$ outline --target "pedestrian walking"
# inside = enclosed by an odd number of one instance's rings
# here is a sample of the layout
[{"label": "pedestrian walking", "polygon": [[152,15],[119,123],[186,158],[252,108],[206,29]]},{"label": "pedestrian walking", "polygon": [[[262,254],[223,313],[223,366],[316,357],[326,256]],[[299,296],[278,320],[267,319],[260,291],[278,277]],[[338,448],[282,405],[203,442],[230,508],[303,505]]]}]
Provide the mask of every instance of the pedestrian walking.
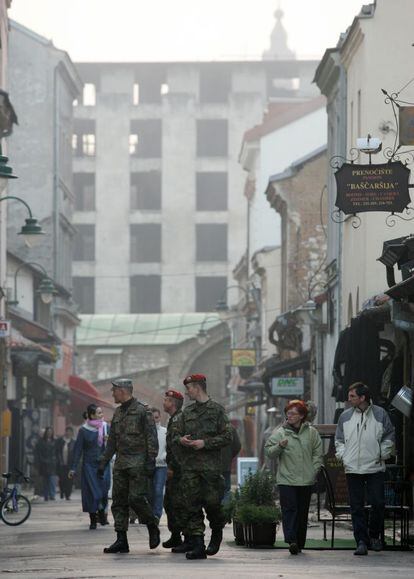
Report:
[{"label": "pedestrian walking", "polygon": [[56,488],[56,444],[52,426],[46,427],[42,438],[38,442],[35,453],[38,472],[42,479],[43,485],[43,495],[45,501],[51,500],[55,500]]},{"label": "pedestrian walking", "polygon": [[[383,408],[372,404],[370,391],[364,383],[356,382],[348,388],[348,400],[351,406],[340,415],[336,431],[335,444],[337,458],[342,460],[346,475],[354,535],[357,547],[353,555],[368,555],[368,547],[375,551],[381,551],[383,547],[382,540],[384,522],[385,500],[384,495],[385,461],[393,454],[395,439],[395,431],[388,414]],[[368,524],[365,509],[367,496],[370,506]]]},{"label": "pedestrian walking", "polygon": [[64,436],[59,438],[56,442],[56,457],[57,471],[59,482],[60,498],[63,499],[70,500],[73,486],[73,479],[69,478],[69,472],[71,468],[73,460],[73,453],[75,444],[74,435],[74,431],[72,426],[66,427]]},{"label": "pedestrian walking", "polygon": [[153,513],[159,520],[162,516],[164,493],[165,486],[167,475],[166,448],[166,439],[167,429],[161,425],[161,411],[157,408],[151,408],[157,432],[158,444],[159,449],[156,459],[154,475],[152,481],[152,507]]},{"label": "pedestrian walking", "polygon": [[115,453],[116,455],[113,473],[112,509],[117,537],[116,541],[103,551],[107,553],[129,553],[129,546],[127,536],[129,517],[129,506],[136,513],[141,523],[146,524],[149,532],[149,545],[152,550],[160,544],[160,535],[157,518],[153,514],[148,498],[149,478],[153,476],[155,469],[155,460],[158,453],[158,442],[155,424],[152,414],[148,407],[133,397],[133,385],[130,379],[120,379],[112,382],[112,394],[115,402],[121,405],[115,410],[112,422],[107,445],[99,466],[99,475],[104,476],[104,470]]},{"label": "pedestrian walking", "polygon": [[[221,503],[224,492],[224,481],[221,471],[221,448],[231,443],[232,433],[229,420],[223,408],[208,396],[206,375],[194,374],[185,378],[183,382],[188,396],[193,403],[186,407],[177,420],[177,431],[172,440],[181,445],[181,477],[180,481],[186,506],[185,519],[185,527],[190,541],[186,548],[186,559],[205,559],[207,555],[215,555],[219,550],[225,524],[225,515]],[[205,549],[204,536],[205,530],[203,508],[205,511],[212,531],[209,546]]]},{"label": "pedestrian walking", "polygon": [[232,435],[232,439],[231,444],[226,446],[221,449],[221,455],[222,473],[224,480],[225,486],[224,490],[223,503],[224,504],[228,502],[230,498],[231,488],[231,469],[233,460],[239,453],[241,449],[241,444],[239,436],[236,428],[231,424]]},{"label": "pedestrian walking", "polygon": [[109,465],[105,470],[102,477],[98,477],[98,468],[100,459],[105,449],[108,429],[108,424],[104,421],[102,409],[94,404],[90,404],[86,411],[86,420],[79,430],[74,449],[71,469],[68,476],[71,480],[75,475],[82,457],[81,484],[82,509],[89,514],[90,521],[89,530],[96,530],[98,521],[101,525],[107,525],[108,494],[110,483],[110,474]]},{"label": "pedestrian walking", "polygon": [[173,552],[185,552],[180,549],[183,544],[181,534],[185,534],[183,518],[183,513],[185,509],[185,505],[180,481],[181,477],[181,471],[179,455],[180,448],[179,445],[173,443],[173,437],[176,431],[176,427],[178,419],[182,411],[184,397],[182,393],[174,389],[170,389],[165,392],[163,404],[163,409],[170,417],[167,427],[166,442],[166,450],[167,478],[164,499],[164,507],[167,517],[168,528],[171,534],[170,538],[162,543],[163,547],[172,549]]},{"label": "pedestrian walking", "polygon": [[286,422],[281,426],[275,429],[265,444],[265,453],[270,458],[279,458],[276,480],[278,485],[284,536],[285,542],[289,544],[289,550],[292,555],[297,555],[304,547],[306,540],[308,515],[312,489],[318,472],[323,462],[322,442],[319,433],[306,421],[308,410],[306,404],[299,399],[286,404],[285,410]]}]

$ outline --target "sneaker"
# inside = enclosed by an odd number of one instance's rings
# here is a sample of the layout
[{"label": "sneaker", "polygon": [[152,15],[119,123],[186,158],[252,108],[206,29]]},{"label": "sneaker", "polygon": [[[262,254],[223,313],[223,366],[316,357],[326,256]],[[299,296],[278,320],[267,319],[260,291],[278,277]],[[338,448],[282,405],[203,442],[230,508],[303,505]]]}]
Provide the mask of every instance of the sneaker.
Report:
[{"label": "sneaker", "polygon": [[361,540],[358,544],[357,548],[354,552],[354,555],[360,556],[365,555],[369,554],[368,553],[367,545],[362,541]]},{"label": "sneaker", "polygon": [[378,552],[382,550],[383,548],[382,540],[378,538],[374,539],[375,538],[371,538],[370,543],[370,549],[376,552]]},{"label": "sneaker", "polygon": [[295,543],[290,543],[289,546],[289,550],[292,555],[297,555],[299,552],[299,548],[297,544]]}]

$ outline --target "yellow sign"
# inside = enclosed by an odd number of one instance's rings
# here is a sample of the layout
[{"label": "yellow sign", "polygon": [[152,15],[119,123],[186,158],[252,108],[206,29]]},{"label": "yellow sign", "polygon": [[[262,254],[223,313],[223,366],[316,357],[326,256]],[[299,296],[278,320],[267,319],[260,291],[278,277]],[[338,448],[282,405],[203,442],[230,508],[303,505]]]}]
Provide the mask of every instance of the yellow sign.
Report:
[{"label": "yellow sign", "polygon": [[256,351],[253,349],[233,349],[231,352],[232,356],[231,357],[231,365],[238,367],[254,367],[256,364]]},{"label": "yellow sign", "polygon": [[10,410],[9,409],[5,409],[2,413],[1,428],[1,436],[4,437],[10,437],[11,435],[12,423],[12,414]]}]

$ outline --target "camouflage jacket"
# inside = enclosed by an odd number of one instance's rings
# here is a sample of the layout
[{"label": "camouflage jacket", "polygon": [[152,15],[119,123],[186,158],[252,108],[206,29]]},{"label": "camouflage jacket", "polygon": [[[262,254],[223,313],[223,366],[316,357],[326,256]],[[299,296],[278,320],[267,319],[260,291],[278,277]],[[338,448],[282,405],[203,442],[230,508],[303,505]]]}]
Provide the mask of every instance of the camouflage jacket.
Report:
[{"label": "camouflage jacket", "polygon": [[170,417],[167,427],[166,444],[166,460],[168,468],[174,472],[174,474],[178,474],[180,471],[180,450],[181,445],[173,440],[174,434],[176,434],[178,421],[182,411],[180,410]]},{"label": "camouflage jacket", "polygon": [[116,409],[111,423],[111,427],[105,451],[100,462],[100,466],[105,466],[115,453],[116,454],[115,469],[124,469],[132,467],[143,467],[148,459],[155,459],[158,453],[158,439],[155,425],[152,414],[144,404],[133,398],[131,403],[126,407],[121,406]]},{"label": "camouflage jacket", "polygon": [[[231,425],[223,407],[214,401],[210,399],[204,403],[196,402],[187,406],[178,418],[176,430],[173,436],[173,441],[180,445],[180,461],[181,471],[214,472],[221,473],[221,449],[232,442]],[[197,450],[181,445],[179,439],[185,435],[190,435],[192,440],[203,439],[205,444],[203,449]]]}]

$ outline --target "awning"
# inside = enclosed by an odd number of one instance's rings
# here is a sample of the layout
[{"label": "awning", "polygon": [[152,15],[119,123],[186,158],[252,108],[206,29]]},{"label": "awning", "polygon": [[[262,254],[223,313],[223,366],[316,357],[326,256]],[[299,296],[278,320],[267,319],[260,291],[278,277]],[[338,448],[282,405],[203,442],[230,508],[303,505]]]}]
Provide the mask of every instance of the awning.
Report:
[{"label": "awning", "polygon": [[69,378],[69,385],[71,392],[71,399],[73,404],[82,406],[84,409],[89,404],[95,404],[99,406],[114,410],[115,405],[101,398],[97,389],[91,382],[75,375],[71,375]]},{"label": "awning", "polygon": [[277,359],[270,359],[266,362],[265,366],[264,377],[269,378],[280,376],[292,372],[302,369],[310,369],[310,350],[301,355],[293,358],[283,360]]}]

